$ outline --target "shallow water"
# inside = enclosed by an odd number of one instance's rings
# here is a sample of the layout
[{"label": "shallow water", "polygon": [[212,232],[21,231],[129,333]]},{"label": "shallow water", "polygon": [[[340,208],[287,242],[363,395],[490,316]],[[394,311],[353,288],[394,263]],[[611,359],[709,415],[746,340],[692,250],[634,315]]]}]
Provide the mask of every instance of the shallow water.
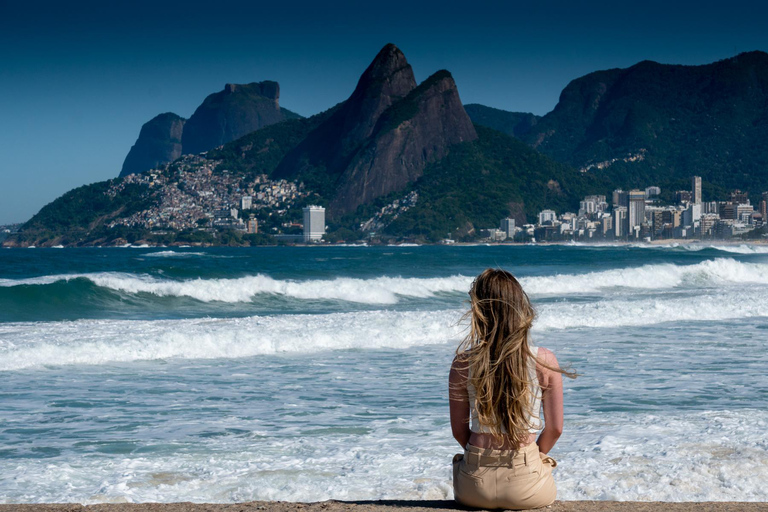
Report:
[{"label": "shallow water", "polygon": [[472,276],[488,266],[507,268],[520,277],[539,313],[533,338],[582,375],[565,383],[566,431],[552,454],[560,462],[556,474],[560,499],[669,500],[768,500],[768,379],[764,371],[768,357],[768,252],[759,247],[665,246],[523,247],[390,247],[210,249],[88,249],[0,251],[0,502],[203,501],[451,498],[450,457],[460,449],[450,435],[447,407],[447,369],[465,327],[459,322]]}]

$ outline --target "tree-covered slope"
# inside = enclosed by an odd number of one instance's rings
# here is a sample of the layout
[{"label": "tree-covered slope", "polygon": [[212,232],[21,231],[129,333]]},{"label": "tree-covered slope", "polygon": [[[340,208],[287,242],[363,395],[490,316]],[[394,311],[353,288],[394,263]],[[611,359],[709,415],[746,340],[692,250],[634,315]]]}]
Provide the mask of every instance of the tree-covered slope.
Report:
[{"label": "tree-covered slope", "polygon": [[474,229],[498,227],[501,218],[514,217],[519,225],[533,220],[541,209],[552,208],[560,212],[577,210],[579,200],[584,195],[610,188],[610,184],[593,175],[582,174],[570,167],[556,162],[532,149],[525,144],[507,135],[476,124],[479,140],[454,145],[446,157],[426,168],[423,175],[412,187],[419,193],[417,205],[402,215],[385,229],[391,235],[423,237],[430,240],[438,240],[449,235],[461,238]]},{"label": "tree-covered slope", "polygon": [[768,53],[751,52],[703,66],[667,65],[646,61],[629,68],[595,72],[575,80],[565,88],[555,109],[540,120],[523,138],[536,149],[560,161],[606,175],[618,185],[631,186],[663,185],[678,180],[689,180],[691,175],[701,175],[705,181],[727,188],[744,188],[756,193],[768,189],[768,147],[764,144],[768,136]]},{"label": "tree-covered slope", "polygon": [[538,122],[541,117],[530,113],[516,112],[512,112],[477,104],[468,104],[463,106],[473,123],[483,126],[488,127],[515,137],[520,138],[529,132]]},{"label": "tree-covered slope", "polygon": [[272,175],[280,162],[284,159],[286,155],[298,145],[314,130],[336,111],[337,106],[326,111],[308,118],[293,119],[274,124],[248,134],[217,149],[209,151],[207,155],[209,159],[221,161],[219,168],[241,173],[248,178],[262,174]]},{"label": "tree-covered slope", "polygon": [[91,242],[96,238],[108,234],[105,227],[108,222],[119,217],[126,217],[147,208],[156,201],[156,197],[148,187],[135,184],[126,184],[116,190],[112,187],[122,180],[120,178],[78,187],[69,191],[44,207],[20,228],[19,233],[11,235],[5,243],[11,246],[17,245],[24,246],[30,243],[37,245],[74,245],[84,242]]}]

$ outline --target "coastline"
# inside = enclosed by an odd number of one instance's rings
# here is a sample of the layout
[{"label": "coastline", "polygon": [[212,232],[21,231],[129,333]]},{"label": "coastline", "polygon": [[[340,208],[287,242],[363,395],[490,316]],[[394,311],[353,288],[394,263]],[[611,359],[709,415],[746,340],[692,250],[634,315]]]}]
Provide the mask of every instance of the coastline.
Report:
[{"label": "coastline", "polygon": [[[340,501],[331,500],[311,503],[272,501],[260,501],[226,504],[200,503],[105,503],[89,505],[73,504],[0,504],[0,512],[252,512],[286,512],[300,510],[304,512],[422,512],[433,510],[463,511],[472,510],[460,506],[452,500],[441,500],[427,501],[405,500]],[[634,502],[612,501],[556,501],[554,504],[542,509],[548,512],[726,512],[761,512],[768,511],[768,503],[760,502]]]},{"label": "coastline", "polygon": [[215,248],[226,247],[241,248],[264,247],[408,247],[431,246],[465,247],[482,246],[500,246],[513,247],[536,246],[540,247],[555,246],[598,247],[648,247],[672,245],[677,246],[725,247],[746,245],[747,246],[761,246],[768,245],[768,238],[749,240],[710,240],[688,239],[663,239],[647,241],[598,241],[594,242],[578,241],[511,242],[478,241],[474,242],[455,242],[450,244],[438,243],[425,243],[405,242],[388,244],[382,243],[309,243],[275,244],[231,246],[224,244],[220,245],[204,243],[189,243],[153,244],[146,241],[140,241],[136,244],[106,245],[48,245],[40,246],[6,245],[0,242],[0,248],[9,249],[31,249],[102,248],[154,249],[159,248]]}]

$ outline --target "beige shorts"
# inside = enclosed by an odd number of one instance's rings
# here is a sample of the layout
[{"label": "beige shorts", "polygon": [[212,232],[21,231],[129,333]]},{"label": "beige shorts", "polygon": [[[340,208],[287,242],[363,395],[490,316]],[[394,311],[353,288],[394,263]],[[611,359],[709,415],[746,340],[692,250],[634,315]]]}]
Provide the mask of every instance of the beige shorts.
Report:
[{"label": "beige shorts", "polygon": [[531,444],[517,451],[483,449],[468,444],[464,453],[455,455],[453,462],[453,474],[454,494],[456,501],[466,506],[489,509],[499,508],[512,509],[526,509],[543,507],[553,503],[556,496],[556,487],[551,471],[556,465],[554,459],[540,453],[536,442]]}]

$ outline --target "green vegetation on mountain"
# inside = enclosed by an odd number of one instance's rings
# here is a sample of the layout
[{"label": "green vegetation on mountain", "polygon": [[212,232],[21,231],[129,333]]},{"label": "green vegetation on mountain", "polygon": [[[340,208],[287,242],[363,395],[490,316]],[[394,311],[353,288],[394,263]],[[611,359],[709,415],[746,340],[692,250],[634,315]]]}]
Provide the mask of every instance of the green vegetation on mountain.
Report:
[{"label": "green vegetation on mountain", "polygon": [[307,135],[324,121],[335,111],[335,107],[324,112],[308,118],[294,119],[274,124],[258,130],[226,144],[220,148],[209,151],[207,157],[213,160],[222,160],[217,170],[225,169],[238,173],[250,180],[261,174],[271,175],[277,166],[289,151],[296,147]]},{"label": "green vegetation on mountain", "polygon": [[19,245],[29,242],[36,244],[61,245],[76,244],[106,235],[109,236],[105,226],[109,221],[121,217],[125,217],[150,207],[157,200],[150,189],[146,186],[131,184],[125,185],[120,192],[112,197],[106,193],[120,179],[114,179],[78,187],[68,192],[42,208],[39,212],[23,225],[19,233],[13,235],[9,238]]},{"label": "green vegetation on mountain", "polygon": [[523,143],[507,135],[476,124],[479,140],[455,145],[444,159],[427,167],[423,176],[413,185],[419,196],[417,204],[387,227],[385,232],[393,235],[419,237],[431,241],[437,241],[450,235],[459,239],[465,238],[477,229],[498,227],[501,219],[507,217],[515,218],[518,225],[533,221],[538,211],[549,207],[560,212],[578,210],[578,202],[583,195],[610,188],[610,184],[592,175],[583,174],[534,151]]},{"label": "green vegetation on mountain", "polygon": [[531,113],[513,112],[507,111],[478,104],[469,104],[464,106],[465,110],[469,116],[473,123],[494,129],[508,135],[520,138],[530,131],[532,127],[538,123],[540,117]]},{"label": "green vegetation on mountain", "polygon": [[702,176],[702,180],[726,188],[748,190],[755,196],[768,188],[768,152],[764,141],[768,139],[768,53],[751,52],[703,66],[667,65],[645,61],[628,68],[595,72],[575,80],[565,88],[555,109],[541,119],[523,138],[536,149],[558,160],[606,177],[619,187],[644,187],[652,184],[667,188],[694,175]]}]

